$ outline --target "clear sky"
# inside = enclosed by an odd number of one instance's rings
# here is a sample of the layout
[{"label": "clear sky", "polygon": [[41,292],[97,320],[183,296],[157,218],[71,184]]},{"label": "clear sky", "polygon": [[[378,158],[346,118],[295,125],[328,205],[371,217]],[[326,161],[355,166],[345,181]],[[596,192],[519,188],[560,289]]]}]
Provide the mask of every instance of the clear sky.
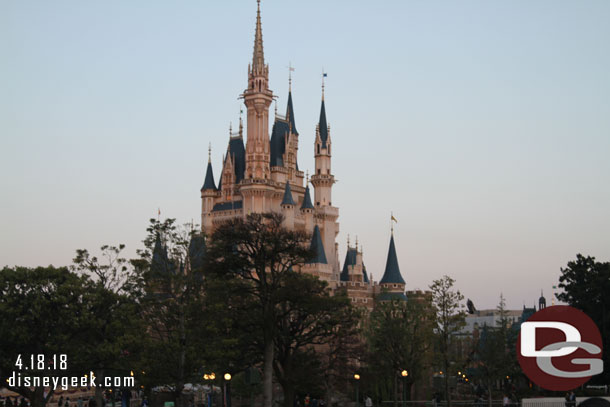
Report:
[{"label": "clear sky", "polygon": [[[270,87],[279,97],[279,111],[285,110],[289,61],[296,69],[292,78],[296,121],[300,136],[299,167],[304,170],[313,168],[313,142],[320,105],[320,78],[323,67],[327,72],[326,103],[333,144],[333,172],[338,180],[332,201],[340,208],[340,253],[343,261],[347,233],[363,242],[365,263],[378,281],[383,273],[388,246],[390,211],[398,220],[395,233],[400,267],[409,289],[426,288],[432,279],[448,274],[456,278],[458,287],[480,308],[494,307],[502,291],[510,307],[532,306],[544,288],[547,299],[562,267],[579,252],[610,261],[610,2],[605,0],[441,1],[307,1],[263,0],[262,13],[265,56],[270,66]],[[200,188],[203,182],[208,143],[212,142],[214,171],[218,178],[230,122],[238,122],[240,105],[237,97],[246,87],[247,64],[251,61],[256,8],[255,0],[215,1],[88,1],[4,0],[0,6],[0,265],[68,265],[77,247],[93,249],[107,243],[126,243],[130,255],[141,245],[148,219],[157,213],[186,222],[200,220]]]}]

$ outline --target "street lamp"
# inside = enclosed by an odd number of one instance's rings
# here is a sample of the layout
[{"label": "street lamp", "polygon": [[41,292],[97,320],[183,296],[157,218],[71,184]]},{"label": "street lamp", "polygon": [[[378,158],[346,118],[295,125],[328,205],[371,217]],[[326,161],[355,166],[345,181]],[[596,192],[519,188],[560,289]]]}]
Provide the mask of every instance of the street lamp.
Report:
[{"label": "street lamp", "polygon": [[360,375],[357,373],[353,376],[356,382],[356,407],[359,407],[359,385]]},{"label": "street lamp", "polygon": [[405,405],[406,401],[406,387],[407,383],[406,380],[408,375],[408,371],[406,370],[402,370],[401,375],[403,378],[403,396],[402,398],[403,402],[403,406]]},{"label": "street lamp", "polygon": [[223,377],[225,381],[224,386],[224,401],[225,399],[224,407],[231,407],[230,386],[230,381],[232,377],[230,373],[225,373]]}]

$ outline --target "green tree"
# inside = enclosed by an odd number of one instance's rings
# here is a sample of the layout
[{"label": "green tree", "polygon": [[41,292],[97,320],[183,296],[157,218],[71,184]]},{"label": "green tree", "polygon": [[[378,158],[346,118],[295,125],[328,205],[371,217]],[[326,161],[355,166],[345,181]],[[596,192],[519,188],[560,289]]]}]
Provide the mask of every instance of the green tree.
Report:
[{"label": "green tree", "polygon": [[206,256],[205,272],[217,276],[222,276],[232,281],[233,286],[239,286],[241,295],[250,299],[249,304],[250,319],[258,325],[258,344],[262,350],[263,358],[263,406],[272,407],[272,383],[274,362],[275,342],[278,332],[278,321],[282,315],[281,303],[284,299],[281,289],[300,266],[313,256],[308,247],[309,237],[304,231],[289,231],[282,227],[282,215],[274,213],[264,214],[251,214],[245,217],[229,220],[218,227],[211,237]]},{"label": "green tree", "polygon": [[[610,349],[610,299],[607,295],[610,291],[610,262],[599,262],[593,257],[577,254],[576,260],[568,262],[567,267],[561,269],[561,274],[559,280],[559,287],[564,291],[557,295],[558,300],[562,301],[584,312],[594,320],[601,332],[604,349]],[[592,378],[595,382],[606,383],[610,380],[610,371],[606,370],[605,372]],[[606,366],[610,365],[610,352],[604,352],[603,359]]]},{"label": "green tree", "polygon": [[88,312],[88,317],[83,325],[83,334],[88,337],[90,345],[82,351],[81,357],[87,360],[88,365],[95,374],[98,384],[95,388],[96,405],[102,405],[104,388],[101,384],[106,376],[120,375],[124,377],[129,375],[135,368],[137,354],[141,344],[144,325],[139,310],[138,297],[139,289],[133,269],[125,258],[120,255],[125,245],[113,246],[101,246],[101,260],[84,249],[77,250],[73,263],[72,270],[90,277],[93,281],[87,295],[86,305]]},{"label": "green tree", "polygon": [[474,350],[473,365],[475,373],[474,378],[486,388],[488,392],[488,401],[490,407],[492,405],[493,389],[494,384],[498,382],[503,382],[506,376],[512,374],[513,362],[515,359],[510,347],[512,332],[509,327],[509,322],[506,310],[506,304],[502,294],[497,309],[500,318],[497,322],[497,325],[492,327],[485,325],[480,332],[478,340],[474,345]]},{"label": "green tree", "polygon": [[337,327],[340,326],[344,329],[350,329],[346,325],[349,321],[357,325],[357,320],[348,317],[353,315],[351,301],[344,295],[331,296],[327,283],[314,276],[300,273],[292,273],[286,276],[284,284],[279,288],[279,296],[277,326],[275,341],[274,373],[283,389],[285,407],[292,407],[296,389],[300,388],[312,392],[313,387],[324,388],[324,375],[322,369],[321,349],[331,344],[337,332]]},{"label": "green tree", "polygon": [[456,342],[455,337],[465,325],[465,314],[462,302],[464,297],[459,290],[453,290],[455,280],[450,277],[445,275],[440,279],[434,280],[430,288],[432,295],[432,300],[435,310],[436,334],[438,347],[437,351],[440,365],[442,368],[444,380],[444,392],[449,407],[451,406],[451,396],[449,386],[449,379],[452,375],[454,370],[452,365],[456,358],[452,351],[452,345]]},{"label": "green tree", "polygon": [[174,219],[168,219],[162,222],[151,218],[147,236],[144,241],[145,249],[138,251],[140,258],[132,261],[144,291],[140,300],[142,318],[146,326],[145,331],[147,339],[142,342],[143,349],[140,370],[142,375],[141,379],[147,386],[162,385],[172,385],[174,399],[178,407],[185,405],[183,390],[186,383],[200,378],[201,370],[205,362],[205,336],[201,332],[207,325],[207,319],[209,315],[206,311],[203,292],[202,263],[205,250],[205,239],[186,225],[182,227],[177,226]]},{"label": "green tree", "polygon": [[[11,390],[29,399],[33,407],[43,407],[53,394],[53,390],[45,396],[43,386],[31,387],[23,383],[12,386],[6,380],[14,374],[33,377],[56,376],[82,376],[87,370],[87,361],[82,354],[89,345],[87,335],[83,334],[89,316],[87,307],[88,293],[91,288],[91,282],[85,277],[78,276],[65,267],[59,268],[49,266],[34,268],[17,267],[11,268],[6,267],[0,271],[0,381]],[[56,354],[59,360],[61,354],[67,354],[67,369],[58,370],[62,367],[57,365],[55,370],[49,370],[47,362]],[[39,355],[44,355],[45,359],[43,369],[31,369],[30,358],[33,354],[36,362]],[[15,366],[19,354],[21,357],[24,368]]]},{"label": "green tree", "polygon": [[[412,385],[424,379],[430,365],[430,348],[434,340],[435,317],[432,305],[424,300],[415,299],[406,301],[395,300],[384,302],[378,302],[370,316],[370,320],[367,329],[367,339],[370,364],[375,371],[373,376],[384,382],[380,385],[387,390],[391,388],[396,392],[396,379],[401,372],[406,370],[407,376],[401,378],[406,399],[410,401]],[[396,394],[392,394],[393,398],[396,399]]]}]

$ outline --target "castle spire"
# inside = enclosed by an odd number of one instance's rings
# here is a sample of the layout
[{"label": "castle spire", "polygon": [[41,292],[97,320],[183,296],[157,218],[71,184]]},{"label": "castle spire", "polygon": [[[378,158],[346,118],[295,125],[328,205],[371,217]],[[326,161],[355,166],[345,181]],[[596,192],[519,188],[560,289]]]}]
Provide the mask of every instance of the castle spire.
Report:
[{"label": "castle spire", "polygon": [[262,72],[265,65],[264,60],[263,41],[262,34],[262,30],[260,10],[260,0],[257,0],[257,14],[254,45],[253,59],[252,70],[255,72]]},{"label": "castle spire", "polygon": [[326,117],[325,106],[324,95],[324,91],[322,91],[322,97],[320,114],[319,123],[319,132],[320,138],[322,142],[322,148],[326,148],[328,137],[328,126]]},{"label": "castle spire", "polygon": [[211,142],[208,149],[208,161],[205,178],[204,183],[201,189],[202,191],[205,190],[215,190],[217,189],[215,184],[212,166],[211,161]]},{"label": "castle spire", "polygon": [[397,256],[394,241],[394,236],[392,233],[389,247],[386,264],[385,270],[382,279],[380,280],[380,284],[386,283],[387,284],[406,284],[402,276],[399,268]]}]

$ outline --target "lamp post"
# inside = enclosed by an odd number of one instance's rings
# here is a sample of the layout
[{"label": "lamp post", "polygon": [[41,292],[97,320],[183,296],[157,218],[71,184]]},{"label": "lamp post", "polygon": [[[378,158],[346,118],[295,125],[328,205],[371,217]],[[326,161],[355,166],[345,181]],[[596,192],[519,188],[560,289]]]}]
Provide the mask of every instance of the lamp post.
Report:
[{"label": "lamp post", "polygon": [[403,379],[403,398],[402,396],[403,404],[404,407],[406,403],[406,393],[407,393],[406,389],[408,372],[407,370],[402,370],[401,375]]},{"label": "lamp post", "polygon": [[207,403],[207,407],[212,407],[213,401],[213,397],[214,387],[213,382],[215,378],[215,373],[211,372],[213,373],[208,374],[204,374],[203,377],[206,382],[209,381],[211,382],[210,387],[210,392],[207,394],[206,399]]},{"label": "lamp post", "polygon": [[356,373],[353,377],[354,377],[356,384],[356,407],[359,407],[359,385],[360,375]]},{"label": "lamp post", "polygon": [[230,382],[232,377],[230,373],[225,373],[224,376],[225,383],[224,384],[224,407],[231,407],[230,385]]}]

